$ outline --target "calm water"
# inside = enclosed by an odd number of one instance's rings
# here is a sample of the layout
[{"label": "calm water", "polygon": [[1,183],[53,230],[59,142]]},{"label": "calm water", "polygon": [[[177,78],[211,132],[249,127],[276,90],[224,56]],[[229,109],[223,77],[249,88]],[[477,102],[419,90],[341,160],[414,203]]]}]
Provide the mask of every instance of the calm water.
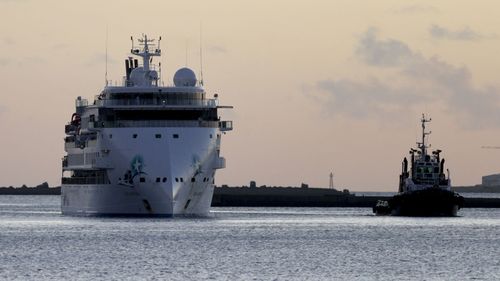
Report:
[{"label": "calm water", "polygon": [[116,218],[84,218],[64,217],[59,214],[59,196],[0,196],[0,279],[17,280],[265,280],[500,280],[500,209],[463,209],[458,218],[416,218],[374,217],[369,208],[214,208],[210,218],[200,219],[138,219]]}]

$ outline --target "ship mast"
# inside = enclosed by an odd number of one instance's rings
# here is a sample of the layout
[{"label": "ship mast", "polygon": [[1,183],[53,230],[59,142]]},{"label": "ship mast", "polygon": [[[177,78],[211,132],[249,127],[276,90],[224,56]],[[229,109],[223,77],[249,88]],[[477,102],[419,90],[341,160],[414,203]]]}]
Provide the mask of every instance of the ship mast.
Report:
[{"label": "ship mast", "polygon": [[138,39],[139,45],[142,46],[142,50],[139,49],[135,49],[133,43],[133,37],[131,37],[132,44],[131,53],[131,54],[142,57],[143,61],[143,70],[145,71],[149,71],[150,69],[150,62],[152,61],[152,57],[155,56],[160,56],[161,54],[161,50],[159,44],[161,40],[161,37],[159,37],[158,44],[157,48],[153,51],[155,52],[150,52],[149,48],[150,46],[154,46],[153,42],[156,40],[152,39],[148,39],[147,35],[143,34],[142,38]]},{"label": "ship mast", "polygon": [[428,155],[427,154],[427,148],[431,146],[430,145],[428,146],[426,145],[425,138],[426,136],[431,134],[431,131],[427,132],[425,130],[425,123],[427,123],[431,121],[432,120],[431,118],[427,119],[425,118],[425,114],[422,114],[421,122],[422,124],[422,140],[421,142],[417,142],[417,144],[421,151],[422,156]]}]

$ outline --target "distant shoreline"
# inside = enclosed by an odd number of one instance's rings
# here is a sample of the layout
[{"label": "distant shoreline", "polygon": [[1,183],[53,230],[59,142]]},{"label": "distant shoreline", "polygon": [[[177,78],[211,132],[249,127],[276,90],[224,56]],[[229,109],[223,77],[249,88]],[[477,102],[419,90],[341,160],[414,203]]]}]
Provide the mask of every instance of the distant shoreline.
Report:
[{"label": "distant shoreline", "polygon": [[[24,185],[20,187],[15,187],[11,186],[7,187],[0,187],[0,195],[60,195],[61,190],[61,186],[51,187],[45,182],[34,187],[28,187]],[[216,189],[243,190],[273,190],[277,191],[292,190],[325,190],[329,192],[345,193],[349,194],[350,191],[346,189],[340,191],[323,188],[309,187],[293,187],[271,186],[250,187],[246,186],[231,186],[223,185],[221,186],[216,186]],[[477,185],[473,186],[456,186],[452,187],[452,190],[460,193],[500,193],[500,186],[490,186]],[[377,193],[394,192],[392,191],[361,191],[352,193],[356,194],[371,193]]]},{"label": "distant shoreline", "polygon": [[[340,191],[334,189],[316,188],[306,186],[298,187],[269,187],[265,186],[257,187],[239,186],[231,187],[225,185],[215,188],[212,202],[212,206],[217,207],[373,207],[378,200],[387,200],[392,196],[382,195],[357,195],[349,192],[347,189]],[[49,187],[47,183],[44,183],[35,187],[0,187],[0,195],[60,195],[61,191],[61,187]],[[465,198],[464,208],[500,208],[500,198]],[[500,192],[500,187],[470,186],[472,187],[454,187],[453,190],[463,193],[471,192],[474,193],[496,193]]]}]

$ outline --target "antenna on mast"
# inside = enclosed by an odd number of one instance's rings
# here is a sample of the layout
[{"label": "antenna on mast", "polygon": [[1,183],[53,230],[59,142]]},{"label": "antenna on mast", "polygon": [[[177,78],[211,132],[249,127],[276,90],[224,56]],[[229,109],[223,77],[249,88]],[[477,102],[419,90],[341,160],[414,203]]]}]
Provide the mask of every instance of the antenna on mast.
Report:
[{"label": "antenna on mast", "polygon": [[185,67],[189,66],[188,65],[188,41],[186,38],[185,53]]},{"label": "antenna on mast", "polygon": [[106,31],[105,48],[105,86],[108,86],[108,76],[107,78],[108,70],[108,25],[106,25]]},{"label": "antenna on mast", "polygon": [[[163,82],[162,75],[161,60],[158,64],[159,70],[159,84],[160,86],[164,85],[162,84]],[[160,51],[161,51],[161,47],[160,45],[162,38],[160,35],[159,37],[157,46],[157,50]]]},{"label": "antenna on mast", "polygon": [[202,24],[200,21],[200,85],[202,86],[204,85],[203,74],[203,55],[202,49],[203,51],[202,44]]}]

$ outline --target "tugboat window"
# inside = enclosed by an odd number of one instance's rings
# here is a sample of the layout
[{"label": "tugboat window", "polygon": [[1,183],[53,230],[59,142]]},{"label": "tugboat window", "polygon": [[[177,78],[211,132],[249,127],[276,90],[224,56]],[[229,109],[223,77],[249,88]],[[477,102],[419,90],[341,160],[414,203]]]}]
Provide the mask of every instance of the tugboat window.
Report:
[{"label": "tugboat window", "polygon": [[179,135],[177,134],[173,134],[173,138],[179,138]]},{"label": "tugboat window", "polygon": [[161,138],[161,134],[156,134],[155,137],[157,138]]},{"label": "tugboat window", "polygon": [[141,177],[140,180],[140,182],[145,182],[145,178],[143,177]]}]

